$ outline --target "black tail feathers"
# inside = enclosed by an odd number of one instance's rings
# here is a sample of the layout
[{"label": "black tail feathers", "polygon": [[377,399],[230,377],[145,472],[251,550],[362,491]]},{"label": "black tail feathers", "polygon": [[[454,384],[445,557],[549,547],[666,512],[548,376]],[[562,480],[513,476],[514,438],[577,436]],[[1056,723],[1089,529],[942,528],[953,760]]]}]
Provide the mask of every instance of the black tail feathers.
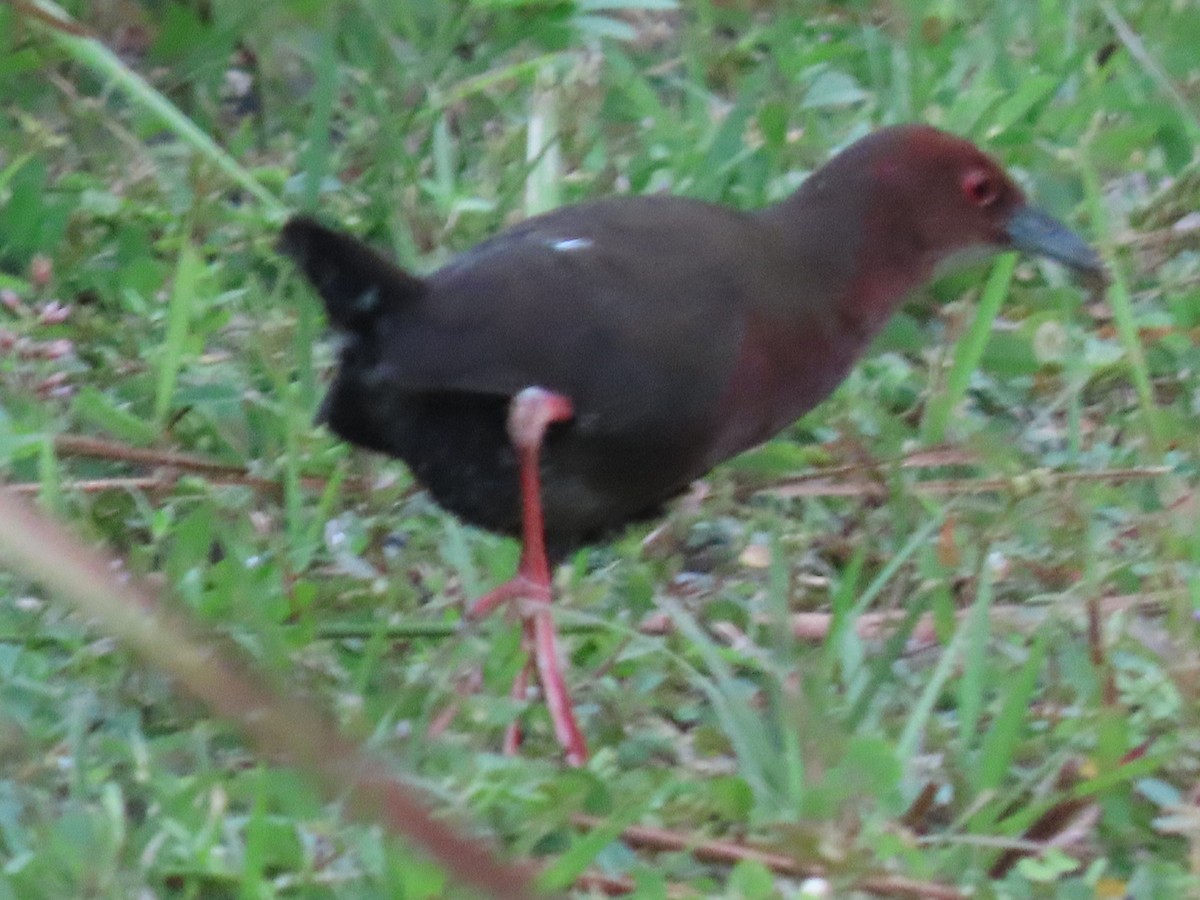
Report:
[{"label": "black tail feathers", "polygon": [[340,330],[361,333],[371,328],[383,311],[409,301],[424,290],[424,282],[387,259],[363,242],[349,235],[329,228],[306,216],[295,216],[284,225],[277,247],[279,251],[294,261],[322,298],[332,324]]}]

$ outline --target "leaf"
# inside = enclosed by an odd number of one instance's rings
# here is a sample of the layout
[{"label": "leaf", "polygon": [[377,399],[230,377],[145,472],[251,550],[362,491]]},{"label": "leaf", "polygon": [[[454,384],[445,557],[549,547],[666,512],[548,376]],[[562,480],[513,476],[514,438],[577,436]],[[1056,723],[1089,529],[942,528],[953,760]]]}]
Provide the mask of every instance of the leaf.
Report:
[{"label": "leaf", "polygon": [[1061,85],[1061,78],[1056,75],[1030,73],[1020,80],[1017,90],[1000,103],[988,116],[986,134],[990,140],[1002,134],[1019,121],[1025,118],[1033,107],[1047,99]]},{"label": "leaf", "polygon": [[161,432],[155,424],[134,414],[124,405],[120,404],[91,385],[82,387],[72,404],[72,413],[81,420],[104,430],[114,437],[134,445],[145,446],[157,439]]},{"label": "leaf", "polygon": [[800,107],[806,109],[823,109],[853,105],[868,100],[870,96],[853,77],[839,70],[827,69],[819,74],[810,86]]}]

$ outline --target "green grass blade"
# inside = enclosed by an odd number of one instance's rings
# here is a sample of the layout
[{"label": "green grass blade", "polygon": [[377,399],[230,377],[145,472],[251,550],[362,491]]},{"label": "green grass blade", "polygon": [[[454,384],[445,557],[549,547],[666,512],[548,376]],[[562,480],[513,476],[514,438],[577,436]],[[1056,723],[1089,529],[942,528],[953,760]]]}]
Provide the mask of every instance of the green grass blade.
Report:
[{"label": "green grass blade", "polygon": [[971,746],[982,710],[984,693],[987,687],[985,680],[988,662],[986,654],[991,627],[990,611],[994,594],[991,568],[987,562],[986,548],[982,555],[984,560],[980,568],[978,593],[964,625],[967,635],[963,674],[959,681],[958,697],[959,737],[964,748]]},{"label": "green grass blade", "polygon": [[1078,783],[1065,793],[1054,793],[1048,796],[1017,807],[1015,812],[992,825],[988,821],[987,826],[994,835],[1007,837],[1016,837],[1022,834],[1041,817],[1065,799],[1082,799],[1101,796],[1106,792],[1118,788],[1124,788],[1152,775],[1170,761],[1167,755],[1156,755],[1138,758],[1097,776]]},{"label": "green grass blade", "polygon": [[1086,147],[1081,147],[1078,159],[1085,192],[1085,200],[1102,253],[1108,265],[1111,281],[1107,294],[1118,336],[1125,351],[1130,376],[1144,416],[1147,434],[1156,452],[1161,453],[1163,444],[1159,413],[1153,394],[1153,387],[1134,312],[1127,278],[1117,252],[1109,226],[1109,214],[1105,207],[1099,176],[1089,157]]},{"label": "green grass blade", "polygon": [[38,472],[40,485],[39,498],[43,507],[56,514],[62,514],[64,510],[62,491],[62,479],[58,459],[54,449],[54,441],[52,436],[47,435],[40,443]]},{"label": "green grass blade", "polygon": [[1200,141],[1200,119],[1192,102],[1180,92],[1155,56],[1110,0],[1101,0],[1098,7],[1112,27],[1116,35],[1142,69],[1176,108],[1180,118],[1190,134],[1192,141]]},{"label": "green grass blade", "polygon": [[338,73],[333,36],[325,32],[319,39],[318,58],[314,66],[315,83],[312,99],[312,114],[308,129],[306,146],[301,159],[301,166],[304,173],[304,184],[302,194],[302,208],[310,211],[315,209],[326,177],[330,169],[331,142],[330,127]]},{"label": "green grass blade", "polygon": [[197,297],[197,288],[203,262],[192,243],[185,243],[178,259],[173,286],[167,309],[167,328],[158,362],[154,412],[154,419],[160,428],[165,424],[179,374],[182,367],[185,347]]},{"label": "green grass blade", "polygon": [[934,513],[931,519],[909,537],[908,541],[893,555],[869,584],[848,614],[845,627],[852,627],[856,621],[874,602],[895,575],[921,547],[925,545],[941,525],[949,509],[948,507]]},{"label": "green grass blade", "polygon": [[[166,97],[125,64],[119,57],[97,40],[51,26],[31,16],[25,19],[61,47],[71,58],[102,76],[124,91],[135,102],[155,114],[166,128],[210,161],[235,183],[259,200],[271,214],[282,216],[286,210],[282,203],[264,187],[243,167]],[[66,23],[73,23],[71,17],[60,7],[46,0],[30,0],[50,17]]]},{"label": "green grass blade", "polygon": [[976,316],[967,333],[956,348],[944,391],[932,400],[928,406],[922,428],[922,436],[925,443],[931,445],[943,442],[951,416],[962,400],[969,386],[971,375],[981,360],[989,338],[994,321],[1007,294],[1017,260],[1016,253],[1006,253],[996,260],[983,291]]},{"label": "green grass blade", "polygon": [[569,888],[605,848],[617,840],[626,828],[637,823],[646,811],[656,807],[666,793],[666,789],[652,792],[608,818],[603,824],[574,839],[569,849],[560,855],[540,873],[537,882],[539,888],[546,892],[560,891]]},{"label": "green grass blade", "polygon": [[1035,639],[1026,662],[1012,680],[1002,700],[1001,708],[981,744],[979,763],[976,768],[976,789],[982,792],[998,788],[1011,767],[1022,738],[1026,721],[1046,652],[1049,630],[1044,628]]},{"label": "green grass blade", "polygon": [[566,55],[560,52],[553,52],[510,64],[503,65],[473,77],[461,80],[445,93],[439,92],[435,86],[430,86],[429,102],[432,109],[443,110],[453,106],[475,95],[499,88],[507,82],[534,79],[545,67],[551,67]]},{"label": "green grass blade", "polygon": [[708,696],[739,761],[740,774],[761,801],[779,808],[779,785],[771,773],[777,770],[776,741],[770,736],[762,716],[745,701],[745,692],[711,638],[679,604],[664,599],[663,605],[681,632],[698,651],[711,673],[711,680],[693,669],[695,685]]},{"label": "green grass blade", "polygon": [[771,684],[769,709],[776,711],[781,743],[780,761],[783,770],[785,790],[789,806],[794,809],[800,808],[805,790],[805,766],[801,741],[804,726],[795,703],[790,701],[793,694],[786,689],[788,675],[794,671],[800,650],[793,630],[790,626],[791,596],[790,564],[781,537],[780,531],[777,526],[770,535],[770,558],[767,595],[768,609],[774,631],[771,648],[776,675]]},{"label": "green grass blade", "polygon": [[966,642],[967,629],[959,627],[938,662],[925,687],[912,708],[897,746],[897,760],[904,766],[908,765],[916,753],[921,737],[924,733],[930,717],[943,688],[950,677]]},{"label": "green grass blade", "polygon": [[906,610],[904,618],[889,636],[883,648],[874,659],[863,686],[856,693],[850,692],[855,700],[846,719],[849,730],[858,731],[872,708],[872,704],[880,689],[888,683],[894,672],[894,666],[904,652],[916,626],[931,604],[933,596],[932,592],[924,592],[915,603],[911,603]]},{"label": "green grass blade", "polygon": [[555,208],[561,204],[562,158],[559,129],[557,78],[553,64],[548,64],[538,72],[531,100],[526,135],[526,163],[529,167],[525,187],[525,215],[531,217]]},{"label": "green grass blade", "polygon": [[852,685],[857,681],[866,653],[862,640],[854,629],[854,621],[860,613],[856,612],[855,597],[869,551],[869,542],[861,541],[837,579],[830,601],[832,619],[824,645],[828,678],[836,678],[839,670],[844,683]]}]

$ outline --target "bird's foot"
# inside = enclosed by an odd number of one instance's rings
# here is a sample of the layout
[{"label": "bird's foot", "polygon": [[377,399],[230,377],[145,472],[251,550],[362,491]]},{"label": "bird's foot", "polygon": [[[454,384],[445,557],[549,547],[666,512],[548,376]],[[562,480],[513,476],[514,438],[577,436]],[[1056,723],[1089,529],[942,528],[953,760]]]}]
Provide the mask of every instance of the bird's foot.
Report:
[{"label": "bird's foot", "polygon": [[[551,593],[549,584],[520,573],[473,602],[465,615],[475,621],[507,603],[511,603],[520,616],[524,634],[523,641],[529,657],[514,680],[510,695],[515,699],[526,701],[530,675],[536,670],[557,739],[564,750],[567,762],[573,766],[583,766],[588,758],[587,745],[577,721],[567,687],[560,668],[556,633],[550,609]],[[504,753],[516,754],[521,742],[520,725],[515,721],[507,728],[504,740]]]},{"label": "bird's foot", "polygon": [[526,621],[529,634],[528,623],[532,623],[533,642],[532,655],[537,668],[547,707],[558,741],[563,748],[569,765],[579,767],[586,764],[588,757],[587,745],[576,719],[573,705],[560,668],[555,627],[547,604]]},{"label": "bird's foot", "polygon": [[471,603],[466,612],[466,617],[473,622],[490,614],[503,605],[514,604],[514,608],[520,609],[529,603],[550,604],[551,594],[549,585],[527,575],[520,573],[511,579],[481,596]]}]

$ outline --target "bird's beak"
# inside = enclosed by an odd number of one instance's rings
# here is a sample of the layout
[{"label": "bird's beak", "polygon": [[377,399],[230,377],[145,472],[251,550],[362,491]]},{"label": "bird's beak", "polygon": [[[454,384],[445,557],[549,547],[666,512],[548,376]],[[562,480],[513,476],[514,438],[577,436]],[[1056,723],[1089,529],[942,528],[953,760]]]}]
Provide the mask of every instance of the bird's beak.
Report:
[{"label": "bird's beak", "polygon": [[1006,223],[1005,231],[1015,249],[1049,258],[1064,264],[1088,280],[1106,280],[1104,265],[1098,253],[1086,242],[1062,223],[1048,214],[1034,207],[1025,205],[1017,208]]}]

